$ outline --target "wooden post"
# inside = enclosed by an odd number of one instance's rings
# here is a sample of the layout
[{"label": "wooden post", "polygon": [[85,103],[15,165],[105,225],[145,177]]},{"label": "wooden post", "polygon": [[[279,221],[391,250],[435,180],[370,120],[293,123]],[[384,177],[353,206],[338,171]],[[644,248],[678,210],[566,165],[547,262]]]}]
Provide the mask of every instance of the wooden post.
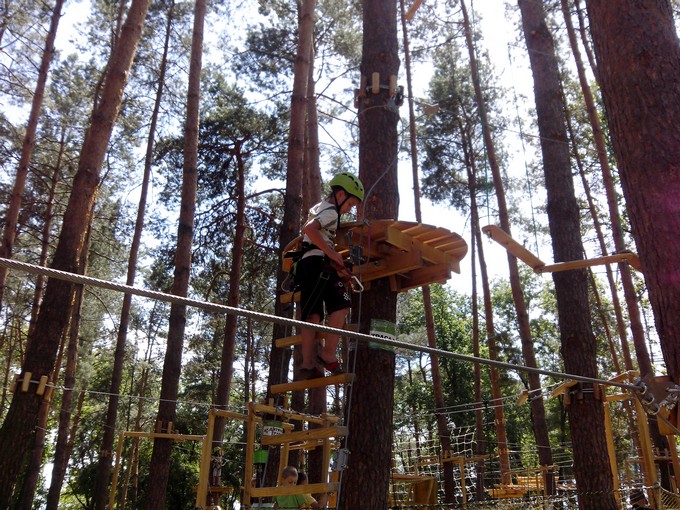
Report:
[{"label": "wooden post", "polygon": [[122,454],[122,450],[124,442],[125,431],[121,431],[119,435],[117,450],[110,492],[109,497],[109,502],[108,509],[114,509],[116,490],[117,484],[119,471],[120,467],[120,461]]},{"label": "wooden post", "polygon": [[199,475],[196,497],[196,508],[204,508],[207,504],[207,499],[209,484],[211,454],[215,421],[215,414],[214,409],[210,409],[208,417],[208,422],[206,434],[203,443]]}]

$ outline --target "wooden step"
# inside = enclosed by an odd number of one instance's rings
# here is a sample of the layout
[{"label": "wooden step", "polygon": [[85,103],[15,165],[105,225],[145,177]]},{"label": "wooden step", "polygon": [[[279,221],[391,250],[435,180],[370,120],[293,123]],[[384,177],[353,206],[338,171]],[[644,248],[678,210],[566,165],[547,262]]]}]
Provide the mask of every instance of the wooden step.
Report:
[{"label": "wooden step", "polygon": [[269,436],[262,436],[260,440],[262,445],[276,445],[313,440],[334,438],[347,436],[347,426],[333,426],[327,427],[314,428],[307,430],[297,431]]},{"label": "wooden step", "polygon": [[299,381],[295,381],[288,383],[277,384],[271,386],[271,393],[276,394],[288,392],[334,385],[339,384],[350,384],[354,382],[355,374],[351,373],[344,373],[344,374]]},{"label": "wooden step", "polygon": [[230,486],[208,486],[208,491],[212,493],[226,494],[230,494],[234,491],[234,487]]},{"label": "wooden step", "polygon": [[276,347],[280,348],[284,348],[292,346],[301,344],[301,334],[291,336],[279,338],[275,340]]},{"label": "wooden step", "polygon": [[256,498],[288,495],[301,494],[318,494],[323,493],[336,492],[339,487],[339,483],[312,483],[305,485],[299,485],[275,487],[250,488],[251,497]]},{"label": "wooden step", "polygon": [[[296,345],[300,345],[302,342],[301,338],[301,334],[290,336],[276,339],[275,343],[277,348],[284,348]],[[323,341],[326,333],[321,331],[315,331],[315,341]]]}]

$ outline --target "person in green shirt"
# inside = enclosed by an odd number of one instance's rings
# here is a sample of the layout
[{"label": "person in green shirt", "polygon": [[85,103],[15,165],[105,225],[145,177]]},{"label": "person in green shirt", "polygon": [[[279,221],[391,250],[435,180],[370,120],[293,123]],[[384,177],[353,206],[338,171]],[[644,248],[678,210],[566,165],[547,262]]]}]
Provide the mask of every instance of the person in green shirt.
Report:
[{"label": "person in green shirt", "polygon": [[[311,494],[297,494],[293,495],[274,496],[275,508],[280,510],[319,509],[325,507],[325,495],[319,503]],[[282,472],[282,481],[281,486],[308,485],[308,476],[303,472],[298,472],[294,466],[286,466]]]},{"label": "person in green shirt", "polygon": [[[292,495],[274,496],[275,508],[281,510],[298,510],[305,507],[305,498],[303,494],[296,494]],[[294,486],[297,484],[298,476],[298,470],[293,466],[285,466],[282,472],[282,479],[281,486]]]}]

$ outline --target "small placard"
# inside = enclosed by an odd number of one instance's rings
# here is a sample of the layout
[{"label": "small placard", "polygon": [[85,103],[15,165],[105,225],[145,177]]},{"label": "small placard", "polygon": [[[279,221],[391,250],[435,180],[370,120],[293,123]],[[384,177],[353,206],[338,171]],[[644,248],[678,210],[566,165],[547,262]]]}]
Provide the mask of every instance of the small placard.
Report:
[{"label": "small placard", "polygon": [[[396,324],[386,320],[380,319],[371,319],[370,335],[392,340],[396,340]],[[369,346],[371,348],[376,348],[394,351],[394,347],[392,346],[370,341]]]}]

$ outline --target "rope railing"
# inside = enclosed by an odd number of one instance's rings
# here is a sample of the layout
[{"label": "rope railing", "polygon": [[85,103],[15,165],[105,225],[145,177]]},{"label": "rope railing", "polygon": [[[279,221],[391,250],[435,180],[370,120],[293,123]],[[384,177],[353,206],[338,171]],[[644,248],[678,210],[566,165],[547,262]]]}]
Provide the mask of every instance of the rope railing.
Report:
[{"label": "rope railing", "polygon": [[426,353],[473,363],[479,363],[509,370],[527,372],[580,382],[613,386],[631,390],[640,391],[640,386],[633,384],[559,372],[467,355],[430,347],[343,329],[339,329],[317,324],[226,305],[136,287],[23,262],[12,259],[0,258],[0,266],[67,281],[77,284],[88,285],[120,292],[127,294],[198,308],[216,313],[232,315],[294,327],[306,328],[325,333],[330,333],[407,350]]}]

